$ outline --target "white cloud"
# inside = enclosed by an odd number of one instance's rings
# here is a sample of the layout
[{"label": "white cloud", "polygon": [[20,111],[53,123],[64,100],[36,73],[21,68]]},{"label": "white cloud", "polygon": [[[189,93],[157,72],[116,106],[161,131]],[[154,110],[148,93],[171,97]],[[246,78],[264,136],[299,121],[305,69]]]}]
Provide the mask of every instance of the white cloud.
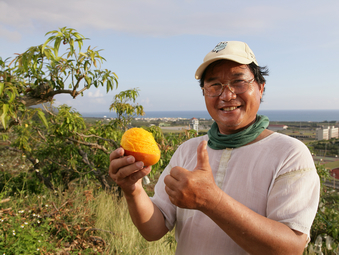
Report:
[{"label": "white cloud", "polygon": [[0,26],[0,37],[3,38],[4,38],[9,41],[16,42],[20,41],[21,39],[21,34],[19,32],[15,31],[11,31],[5,27],[1,25]]},{"label": "white cloud", "polygon": [[[150,0],[131,0],[127,1],[115,0],[99,0],[95,1],[89,0],[59,0],[57,4],[51,1],[41,0],[15,0],[7,1],[1,0],[0,5],[0,21],[3,26],[9,26],[23,32],[35,28],[39,29],[45,32],[51,28],[56,29],[63,26],[73,27],[79,30],[83,28],[96,30],[125,32],[135,34],[158,36],[167,36],[185,34],[221,36],[254,35],[278,30],[287,24],[323,24],[322,19],[318,19],[319,15],[326,16],[326,20],[331,19],[338,20],[337,11],[339,7],[338,1],[330,1],[325,5],[315,1],[307,2],[303,0],[293,1],[293,8],[287,3],[282,2],[252,1],[233,1],[235,2],[213,0],[209,2],[193,0],[180,1],[174,0],[164,0],[160,1]],[[287,25],[287,28],[292,30],[295,28]]]},{"label": "white cloud", "polygon": [[101,93],[97,88],[94,93],[91,91],[88,92],[88,97],[93,98],[97,98],[105,96],[102,94],[104,93]]}]

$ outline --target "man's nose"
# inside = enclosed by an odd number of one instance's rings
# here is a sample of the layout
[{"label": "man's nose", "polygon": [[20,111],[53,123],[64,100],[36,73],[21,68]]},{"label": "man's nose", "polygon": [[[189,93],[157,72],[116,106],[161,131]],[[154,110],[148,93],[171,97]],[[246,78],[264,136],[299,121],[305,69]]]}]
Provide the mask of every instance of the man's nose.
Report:
[{"label": "man's nose", "polygon": [[236,98],[236,94],[231,91],[228,86],[224,86],[223,90],[220,96],[219,97],[220,99],[225,101],[229,101]]}]

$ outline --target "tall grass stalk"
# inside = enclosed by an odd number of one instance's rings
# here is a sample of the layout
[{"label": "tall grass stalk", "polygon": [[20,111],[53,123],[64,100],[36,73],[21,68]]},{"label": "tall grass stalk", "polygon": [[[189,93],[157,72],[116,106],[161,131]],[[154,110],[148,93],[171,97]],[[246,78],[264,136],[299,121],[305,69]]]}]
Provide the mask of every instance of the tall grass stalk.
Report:
[{"label": "tall grass stalk", "polygon": [[110,231],[110,233],[103,231],[99,233],[108,243],[107,250],[108,254],[127,254],[154,255],[158,254],[161,255],[174,254],[175,252],[176,245],[173,231],[167,234],[161,239],[159,241],[151,242],[147,242],[140,234],[131,221],[125,199],[119,200],[104,192],[101,192],[91,204],[91,207],[96,216],[96,228]]}]

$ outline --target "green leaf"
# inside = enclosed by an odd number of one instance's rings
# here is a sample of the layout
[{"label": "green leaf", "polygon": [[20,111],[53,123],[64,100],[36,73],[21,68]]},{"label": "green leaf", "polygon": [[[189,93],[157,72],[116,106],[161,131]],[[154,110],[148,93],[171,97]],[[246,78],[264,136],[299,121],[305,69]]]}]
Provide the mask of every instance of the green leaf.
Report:
[{"label": "green leaf", "polygon": [[3,107],[3,112],[1,116],[1,117],[2,124],[5,130],[7,127],[7,122],[9,119],[7,116],[7,111],[8,113],[9,106],[8,104],[4,104]]},{"label": "green leaf", "polygon": [[92,79],[90,77],[86,76],[85,75],[85,79],[89,87],[91,85],[92,81]]},{"label": "green leaf", "polygon": [[45,117],[45,114],[39,109],[37,112],[39,117],[43,122],[46,127],[48,127],[48,123]]},{"label": "green leaf", "polygon": [[4,83],[0,83],[0,97],[2,95],[4,88]]},{"label": "green leaf", "polygon": [[12,103],[14,101],[15,97],[15,93],[11,92],[8,92],[8,94],[10,98],[8,102],[8,103]]},{"label": "green leaf", "polygon": [[[43,54],[45,48],[49,42],[53,39],[54,39],[54,36],[51,36],[51,38],[50,36],[42,46],[42,49],[41,50]],[[47,32],[46,36],[48,34]]]},{"label": "green leaf", "polygon": [[57,57],[58,55],[60,44],[62,40],[62,38],[56,38],[54,44],[54,48],[53,48],[55,56]]}]

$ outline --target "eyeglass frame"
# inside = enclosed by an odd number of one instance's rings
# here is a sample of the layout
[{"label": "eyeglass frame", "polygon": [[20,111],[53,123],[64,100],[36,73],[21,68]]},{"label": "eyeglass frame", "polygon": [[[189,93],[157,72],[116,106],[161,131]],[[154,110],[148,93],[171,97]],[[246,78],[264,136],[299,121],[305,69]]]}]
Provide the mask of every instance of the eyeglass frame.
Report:
[{"label": "eyeglass frame", "polygon": [[248,89],[249,88],[249,84],[250,84],[255,81],[255,77],[250,80],[242,80],[247,83],[247,88],[244,92],[238,93],[233,92],[231,88],[230,89],[230,84],[235,80],[232,80],[228,82],[223,84],[221,82],[220,84],[222,87],[221,91],[219,95],[211,96],[206,94],[205,91],[205,87],[200,88],[203,90],[204,94],[205,96],[205,94],[210,97],[219,97],[224,91],[226,86],[229,90],[229,91],[236,95],[239,94],[245,93]]}]

